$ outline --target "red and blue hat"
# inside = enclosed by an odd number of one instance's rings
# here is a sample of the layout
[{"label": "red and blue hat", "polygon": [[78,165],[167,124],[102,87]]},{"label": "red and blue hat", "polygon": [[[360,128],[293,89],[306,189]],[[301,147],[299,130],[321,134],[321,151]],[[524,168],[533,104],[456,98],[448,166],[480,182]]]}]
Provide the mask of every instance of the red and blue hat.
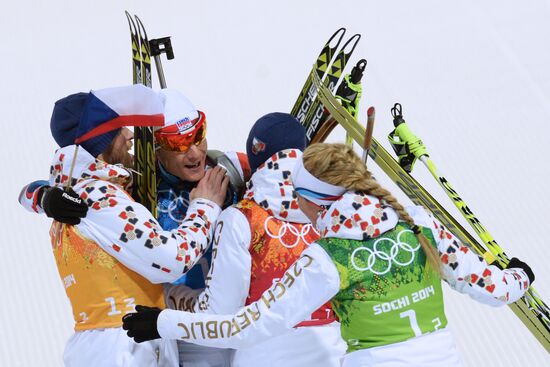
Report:
[{"label": "red and blue hat", "polygon": [[274,154],[282,150],[289,149],[296,149],[303,151],[306,146],[306,137],[304,127],[291,115],[287,113],[274,112],[265,115],[258,119],[250,130],[246,144],[247,155],[252,174],[262,164]]},{"label": "red and blue hat", "polygon": [[53,138],[62,147],[74,144],[79,144],[87,151],[95,157],[102,153],[109,145],[122,126],[164,126],[164,109],[162,100],[158,94],[151,89],[138,84],[129,86],[93,90],[88,93],[79,93],[68,96],[56,102],[53,111],[50,126]]}]

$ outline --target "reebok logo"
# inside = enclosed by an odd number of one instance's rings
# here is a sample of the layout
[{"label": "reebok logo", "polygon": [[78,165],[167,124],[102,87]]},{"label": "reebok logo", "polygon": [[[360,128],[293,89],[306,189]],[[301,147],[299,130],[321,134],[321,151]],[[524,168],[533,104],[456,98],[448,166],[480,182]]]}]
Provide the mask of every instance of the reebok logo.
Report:
[{"label": "reebok logo", "polygon": [[62,197],[74,202],[81,205],[82,201],[80,198],[77,198],[73,197],[66,193],[64,193],[63,192]]}]

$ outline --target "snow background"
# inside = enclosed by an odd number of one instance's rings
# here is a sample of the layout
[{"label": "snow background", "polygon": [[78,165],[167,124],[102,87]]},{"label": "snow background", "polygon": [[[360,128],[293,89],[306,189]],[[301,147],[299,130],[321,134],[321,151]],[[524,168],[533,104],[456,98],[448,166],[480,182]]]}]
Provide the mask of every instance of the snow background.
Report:
[{"label": "snow background", "polygon": [[[549,196],[546,191],[550,175],[545,155],[550,128],[550,50],[548,43],[550,8],[548,1],[536,0],[523,3],[508,1],[358,1],[222,1],[28,1],[3,3],[0,26],[4,46],[0,50],[0,64],[4,72],[0,92],[3,121],[0,127],[3,178],[0,183],[3,196],[0,218],[6,230],[0,264],[0,366],[61,366],[64,342],[73,333],[70,307],[57,273],[48,238],[49,220],[24,211],[15,201],[21,187],[30,181],[46,177],[55,144],[49,133],[49,120],[54,101],[75,92],[131,83],[130,46],[125,8],[141,16],[151,39],[171,35],[176,58],[163,64],[168,85],[184,91],[197,106],[206,112],[209,122],[209,147],[223,150],[244,150],[248,129],[259,116],[272,111],[289,111],[322,44],[340,26],[364,35],[349,65],[364,57],[369,61],[365,77],[361,119],[365,122],[367,105],[377,106],[377,122],[374,135],[387,146],[385,137],[391,129],[390,107],[397,101],[403,104],[405,119],[428,147],[436,164],[507,252],[528,262],[537,274],[536,290],[550,302],[550,277],[547,235]],[[446,305],[449,320],[466,366],[550,366],[550,357],[508,308],[495,309],[478,304],[453,292],[447,292]],[[458,213],[420,163],[413,174],[454,213]],[[334,133],[329,140],[342,141],[343,133]]]}]

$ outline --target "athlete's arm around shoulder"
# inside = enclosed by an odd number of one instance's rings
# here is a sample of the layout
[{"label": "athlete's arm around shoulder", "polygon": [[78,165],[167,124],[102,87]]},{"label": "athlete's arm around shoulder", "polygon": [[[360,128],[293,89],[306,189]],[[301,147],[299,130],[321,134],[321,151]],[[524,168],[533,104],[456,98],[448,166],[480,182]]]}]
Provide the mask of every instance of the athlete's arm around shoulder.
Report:
[{"label": "athlete's arm around shoulder", "polygon": [[[251,256],[249,250],[251,239],[250,226],[244,214],[236,208],[228,207],[219,216],[215,226],[212,244],[212,260],[209,272],[207,276],[205,289],[196,298],[191,309],[183,309],[184,311],[223,314],[234,313],[244,305],[249,291],[251,271]],[[190,293],[187,287],[174,286],[169,289],[167,298],[176,305],[187,305],[182,300],[189,298]]]},{"label": "athlete's arm around shoulder", "polygon": [[496,266],[487,264],[487,262],[462,243],[433,216],[421,207],[411,207],[407,209],[417,224],[430,229],[437,244],[437,248],[440,254],[445,281],[454,289],[471,297],[479,302],[493,306],[498,306],[515,302],[522,297],[529,286],[529,278],[525,271],[519,268],[501,269]]},{"label": "athlete's arm around shoulder", "polygon": [[48,181],[44,180],[38,180],[30,183],[24,186],[21,191],[18,198],[19,203],[27,210],[31,212],[42,214],[44,212],[40,205],[39,201],[40,191],[48,186]]},{"label": "athlete's arm around shoulder", "polygon": [[279,281],[265,291],[258,301],[240,309],[232,315],[219,315],[199,314],[170,310],[165,310],[160,313],[157,323],[157,328],[161,337],[171,339],[178,339],[206,346],[229,348],[242,348],[284,333],[309,316],[315,310],[332,298],[340,289],[340,278],[337,268],[327,253],[318,244],[312,244],[305,250],[297,261],[291,265]]},{"label": "athlete's arm around shoulder", "polygon": [[88,207],[71,188],[51,187],[48,181],[34,181],[23,188],[19,196],[19,201],[22,206],[29,211],[41,214],[44,213],[49,217],[59,222],[67,224],[78,224],[81,218],[86,216]]},{"label": "athlete's arm around shoulder", "polygon": [[129,194],[116,185],[100,180],[90,180],[85,183],[77,185],[75,189],[88,204],[90,208],[87,215],[77,227],[86,236],[92,239],[108,253],[129,268],[145,277],[153,283],[171,282],[177,279],[197,262],[205,251],[212,236],[214,224],[221,210],[217,204],[207,199],[196,199],[191,202],[185,218],[180,227],[171,231],[164,231],[149,211],[142,205],[132,200]]}]

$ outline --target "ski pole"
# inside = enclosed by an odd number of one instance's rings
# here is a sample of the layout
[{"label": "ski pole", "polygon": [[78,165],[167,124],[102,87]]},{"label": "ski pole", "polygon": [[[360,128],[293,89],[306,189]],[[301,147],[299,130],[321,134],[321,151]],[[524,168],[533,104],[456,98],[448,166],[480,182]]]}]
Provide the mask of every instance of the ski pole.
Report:
[{"label": "ski pole", "polygon": [[372,143],[372,139],[375,117],[375,109],[372,105],[367,112],[368,119],[367,117],[367,122],[364,139],[363,152],[362,160],[366,164],[369,154],[370,148]]},{"label": "ski pole", "polygon": [[149,42],[151,49],[151,54],[154,58],[160,85],[162,89],[167,88],[165,77],[160,56],[164,52],[166,55],[168,60],[174,59],[174,55],[170,37],[162,37],[164,38],[151,39]]},{"label": "ski pole", "polygon": [[392,109],[393,120],[395,128],[389,135],[388,138],[399,158],[399,162],[407,172],[411,172],[415,162],[418,159],[426,166],[429,171],[472,227],[486,246],[488,251],[483,256],[488,263],[492,263],[496,260],[498,264],[504,267],[508,264],[509,260],[504,251],[500,246],[449,182],[438,170],[435,164],[430,157],[426,148],[419,137],[413,134],[403,118],[401,105],[397,102]]},{"label": "ski pole", "polygon": [[[495,262],[502,268],[506,268],[510,260],[502,248],[483,225],[449,182],[437,169],[435,164],[430,158],[426,148],[422,142],[417,136],[413,134],[403,118],[401,105],[397,102],[391,110],[394,120],[395,129],[387,136],[399,158],[399,162],[407,172],[411,171],[417,158],[425,165],[432,175],[444,190],[487,247],[487,251],[482,254],[483,258],[490,264]],[[547,327],[550,327],[550,309],[531,285],[525,295],[525,301],[528,306]]]},{"label": "ski pole", "polygon": [[[373,137],[372,144],[369,155],[382,171],[390,177],[416,205],[421,205],[429,209],[438,219],[445,226],[465,244],[471,247],[476,254],[483,254],[487,251],[472,234],[465,229],[431,194],[406,171],[402,167],[384,147]],[[534,289],[530,286],[529,293],[516,302],[508,305],[508,306],[546,350],[550,353],[550,328],[549,309]],[[319,92],[319,98],[334,120],[346,130],[358,144],[363,144],[365,129],[339,102],[322,83],[318,77],[314,76],[313,81]]]},{"label": "ski pole", "polygon": [[[63,191],[67,191],[70,187],[71,182],[77,156],[78,152],[79,144],[75,145],[75,150],[73,155],[73,159],[71,163],[71,164],[67,181],[63,187]],[[63,231],[64,223],[58,222],[57,221],[56,227],[54,231],[54,244],[57,245],[59,238],[59,234]]]},{"label": "ski pole", "polygon": [[[345,75],[344,79],[338,88],[336,94],[337,98],[342,102],[343,107],[347,109],[350,114],[357,120],[359,109],[359,105],[362,95],[362,87],[361,80],[367,65],[367,60],[361,58],[353,68],[349,74]],[[353,145],[353,138],[346,132],[346,144]]]}]

